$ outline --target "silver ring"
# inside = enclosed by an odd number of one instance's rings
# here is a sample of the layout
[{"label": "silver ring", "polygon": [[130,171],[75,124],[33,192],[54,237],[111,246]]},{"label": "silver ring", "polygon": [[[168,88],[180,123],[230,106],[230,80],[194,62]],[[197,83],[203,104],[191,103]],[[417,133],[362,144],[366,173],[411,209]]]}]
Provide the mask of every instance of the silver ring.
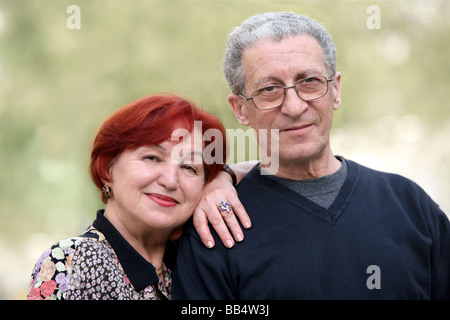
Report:
[{"label": "silver ring", "polygon": [[226,211],[226,212],[230,212],[232,209],[231,203],[225,200],[222,200],[218,206],[218,207],[221,212],[222,213]]}]

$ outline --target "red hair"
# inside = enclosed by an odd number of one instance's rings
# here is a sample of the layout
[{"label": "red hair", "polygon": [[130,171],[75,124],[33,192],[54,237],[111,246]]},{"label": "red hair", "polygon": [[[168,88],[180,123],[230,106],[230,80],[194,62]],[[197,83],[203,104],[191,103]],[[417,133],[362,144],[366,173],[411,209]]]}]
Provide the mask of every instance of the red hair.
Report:
[{"label": "red hair", "polygon": [[[203,161],[205,172],[205,182],[209,182],[216,176],[226,159],[226,136],[225,129],[220,121],[214,116],[198,108],[191,102],[183,98],[173,95],[166,94],[164,95],[151,95],[140,99],[121,108],[108,117],[101,126],[94,140],[91,154],[90,171],[92,180],[101,192],[105,181],[110,181],[109,170],[116,158],[126,149],[133,149],[145,145],[152,145],[160,143],[170,138],[174,129],[174,124],[180,124],[191,133],[194,127],[194,121],[201,121],[202,127],[202,135],[209,129],[218,129],[222,135],[223,156],[222,163],[215,162],[208,164]],[[204,141],[205,147],[214,141]],[[102,194],[102,201],[106,203],[106,199]]]}]

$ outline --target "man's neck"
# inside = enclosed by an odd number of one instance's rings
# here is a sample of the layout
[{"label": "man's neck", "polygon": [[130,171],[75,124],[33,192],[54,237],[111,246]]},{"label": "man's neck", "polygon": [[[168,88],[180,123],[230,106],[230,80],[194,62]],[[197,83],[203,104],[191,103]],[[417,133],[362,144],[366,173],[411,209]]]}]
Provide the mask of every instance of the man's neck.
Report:
[{"label": "man's neck", "polygon": [[337,160],[331,152],[330,155],[319,159],[299,159],[295,161],[289,161],[285,162],[280,159],[279,168],[277,172],[273,174],[279,177],[292,179],[297,180],[308,180],[315,179],[335,173],[341,166],[341,163],[338,159]]}]

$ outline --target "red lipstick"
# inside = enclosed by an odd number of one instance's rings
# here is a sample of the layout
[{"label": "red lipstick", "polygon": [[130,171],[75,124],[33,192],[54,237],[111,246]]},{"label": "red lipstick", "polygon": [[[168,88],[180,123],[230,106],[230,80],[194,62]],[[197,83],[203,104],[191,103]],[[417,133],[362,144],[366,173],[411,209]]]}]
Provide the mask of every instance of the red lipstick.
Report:
[{"label": "red lipstick", "polygon": [[165,207],[172,207],[178,204],[178,201],[170,197],[159,194],[154,193],[150,193],[145,195],[158,204]]}]

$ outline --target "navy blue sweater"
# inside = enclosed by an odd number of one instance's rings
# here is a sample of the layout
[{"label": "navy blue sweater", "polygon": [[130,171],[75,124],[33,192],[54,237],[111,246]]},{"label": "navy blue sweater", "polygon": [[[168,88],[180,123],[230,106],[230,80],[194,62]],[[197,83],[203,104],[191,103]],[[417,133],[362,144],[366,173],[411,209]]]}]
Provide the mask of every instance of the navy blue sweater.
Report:
[{"label": "navy blue sweater", "polygon": [[173,299],[449,299],[450,277],[450,225],[447,217],[422,189],[411,181],[398,175],[379,172],[347,160],[348,174],[340,192],[328,211],[276,182],[260,174],[255,166],[238,185],[239,197],[252,220],[252,228],[246,232],[244,241],[229,249],[224,248],[215,232],[216,247],[208,250],[202,243],[191,223],[187,225],[179,247],[177,263],[173,277]]}]

